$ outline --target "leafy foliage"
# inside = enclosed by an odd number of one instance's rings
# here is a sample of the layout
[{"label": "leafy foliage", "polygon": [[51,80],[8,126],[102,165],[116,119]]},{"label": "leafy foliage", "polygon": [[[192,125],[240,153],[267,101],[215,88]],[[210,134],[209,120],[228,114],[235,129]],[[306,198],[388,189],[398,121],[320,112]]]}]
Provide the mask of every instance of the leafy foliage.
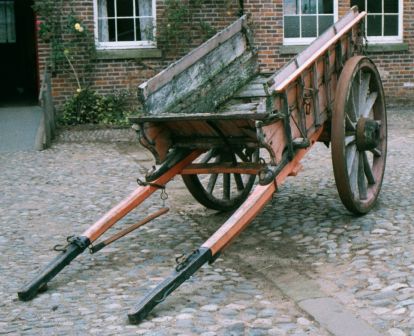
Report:
[{"label": "leafy foliage", "polygon": [[60,122],[65,125],[94,124],[117,125],[128,125],[127,117],[132,112],[130,109],[129,100],[132,94],[128,90],[116,91],[106,95],[102,95],[91,89],[87,88],[74,95],[66,101],[63,107]]}]

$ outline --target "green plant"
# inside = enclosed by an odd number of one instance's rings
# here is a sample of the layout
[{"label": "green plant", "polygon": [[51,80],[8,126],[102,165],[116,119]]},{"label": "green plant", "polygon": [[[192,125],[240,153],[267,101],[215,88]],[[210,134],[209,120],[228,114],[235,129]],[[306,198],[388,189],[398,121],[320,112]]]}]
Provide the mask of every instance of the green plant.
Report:
[{"label": "green plant", "polygon": [[91,124],[118,125],[128,125],[127,117],[132,112],[129,103],[132,94],[128,90],[115,91],[106,95],[102,95],[89,88],[85,88],[68,99],[67,99],[62,108],[62,114],[60,119],[60,123],[66,125]]}]

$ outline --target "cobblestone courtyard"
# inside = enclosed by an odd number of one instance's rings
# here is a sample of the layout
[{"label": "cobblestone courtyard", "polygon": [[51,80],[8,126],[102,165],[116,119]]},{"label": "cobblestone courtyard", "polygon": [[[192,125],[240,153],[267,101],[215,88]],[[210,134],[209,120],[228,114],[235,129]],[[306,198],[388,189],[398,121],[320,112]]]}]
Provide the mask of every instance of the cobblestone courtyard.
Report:
[{"label": "cobblestone courtyard", "polygon": [[[145,226],[94,255],[83,253],[49,284],[49,290],[28,303],[17,301],[16,291],[54,256],[53,245],[64,243],[66,236],[80,233],[136,187],[136,178],[142,176],[152,164],[152,157],[137,145],[129,143],[58,142],[50,149],[40,152],[20,152],[0,155],[0,334],[29,335],[305,335],[323,336],[331,334],[323,322],[308,314],[297,302],[294,288],[300,277],[307,284],[317,285],[322,292],[346,308],[354,316],[370,325],[381,335],[414,335],[414,111],[393,108],[389,112],[389,151],[385,178],[378,206],[366,216],[356,217],[349,214],[340,202],[334,182],[329,149],[319,143],[303,161],[304,169],[296,178],[288,179],[272,201],[248,228],[213,265],[206,266],[155,309],[148,319],[138,326],[128,324],[126,314],[144,294],[172,271],[176,256],[194,250],[225,221],[229,214],[220,214],[204,209],[190,197],[179,177],[168,186],[170,213]],[[138,210],[134,211],[109,232],[136,222],[163,205],[157,193]]]}]

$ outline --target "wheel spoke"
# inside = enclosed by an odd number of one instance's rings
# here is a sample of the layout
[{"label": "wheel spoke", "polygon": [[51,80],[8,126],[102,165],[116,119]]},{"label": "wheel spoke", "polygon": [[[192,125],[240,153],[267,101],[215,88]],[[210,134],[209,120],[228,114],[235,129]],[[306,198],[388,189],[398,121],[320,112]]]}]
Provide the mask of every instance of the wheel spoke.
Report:
[{"label": "wheel spoke", "polygon": [[354,144],[356,140],[356,136],[354,135],[348,135],[350,136],[345,136],[345,146],[348,146]]},{"label": "wheel spoke", "polygon": [[243,162],[250,162],[250,160],[246,154],[242,152],[244,151],[241,150],[236,150],[236,153]]},{"label": "wheel spoke", "polygon": [[358,182],[359,160],[359,156],[356,150],[355,149],[355,153],[351,168],[349,174],[349,180],[352,193],[355,195],[357,194],[358,186]]},{"label": "wheel spoke", "polygon": [[217,152],[213,149],[212,149],[202,158],[201,163],[206,164],[204,163],[208,163],[215,154]]},{"label": "wheel spoke", "polygon": [[364,105],[363,106],[362,112],[362,116],[366,118],[368,117],[373,107],[378,96],[378,93],[376,92],[372,92],[369,96]]},{"label": "wheel spoke", "polygon": [[359,97],[360,79],[358,74],[357,76],[352,83],[351,94],[351,100],[353,112],[354,121],[357,121],[359,117]]},{"label": "wheel spoke", "polygon": [[236,183],[237,189],[238,191],[242,191],[244,189],[244,185],[243,180],[240,174],[234,174],[234,178]]},{"label": "wheel spoke", "polygon": [[346,124],[346,130],[352,131],[356,131],[356,123],[352,121],[349,115],[347,113],[345,118]]},{"label": "wheel spoke", "polygon": [[367,198],[367,187],[365,178],[364,161],[364,153],[360,151],[358,161],[358,185],[359,195],[361,200],[366,200]]},{"label": "wheel spoke", "polygon": [[348,171],[351,171],[352,167],[357,151],[356,145],[354,144],[346,148],[346,157],[347,167]]},{"label": "wheel spoke", "polygon": [[224,199],[229,200],[230,198],[230,174],[223,174],[223,197]]},{"label": "wheel spoke", "polygon": [[376,157],[381,157],[382,155],[382,153],[380,149],[376,148],[375,148],[371,150],[370,150],[374,155]]},{"label": "wheel spoke", "polygon": [[360,106],[364,106],[366,102],[369,90],[369,86],[371,77],[371,74],[362,72],[361,75],[361,84],[359,98],[359,104]]},{"label": "wheel spoke", "polygon": [[375,178],[372,172],[372,170],[370,164],[368,160],[367,153],[363,151],[363,155],[364,171],[367,178],[368,182],[369,185],[373,185],[376,183]]},{"label": "wheel spoke", "polygon": [[212,194],[218,177],[218,174],[211,174],[209,180],[207,187],[207,192],[210,194]]}]

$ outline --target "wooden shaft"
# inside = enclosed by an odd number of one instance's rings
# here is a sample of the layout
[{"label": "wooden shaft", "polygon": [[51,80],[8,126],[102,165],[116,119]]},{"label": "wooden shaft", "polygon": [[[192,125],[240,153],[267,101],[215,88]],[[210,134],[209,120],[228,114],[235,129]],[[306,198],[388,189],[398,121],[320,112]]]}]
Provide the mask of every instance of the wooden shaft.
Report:
[{"label": "wooden shaft", "polygon": [[201,246],[211,250],[213,258],[216,254],[224,249],[234,238],[238,236],[243,229],[251,222],[264,207],[271,198],[273,194],[276,190],[276,186],[281,185],[289,175],[298,171],[298,166],[300,165],[300,161],[318,139],[323,130],[323,127],[319,127],[310,138],[311,144],[308,148],[298,150],[293,158],[282,170],[275,178],[275,183],[272,183],[265,186],[256,186],[253,192],[236,212]]},{"label": "wooden shaft", "polygon": [[181,175],[206,174],[219,174],[223,173],[240,174],[252,174],[256,175],[259,171],[264,165],[256,163],[238,162],[236,166],[230,162],[218,163],[191,164],[182,170]]},{"label": "wooden shaft", "polygon": [[[133,191],[130,195],[109,211],[89,228],[81,235],[89,238],[91,244],[118,221],[139,205],[158,189],[157,187],[150,185],[138,187],[135,191]],[[185,167],[198,157],[203,151],[196,150],[188,155],[188,156],[170,169],[164,174],[152,183],[163,186],[175,176],[181,172],[184,167]]]},{"label": "wooden shaft", "polygon": [[106,246],[117,240],[122,237],[131,232],[151,221],[160,216],[168,212],[169,208],[164,207],[155,212],[144,219],[135,224],[132,225],[122,230],[110,237],[103,241],[102,243]]}]

